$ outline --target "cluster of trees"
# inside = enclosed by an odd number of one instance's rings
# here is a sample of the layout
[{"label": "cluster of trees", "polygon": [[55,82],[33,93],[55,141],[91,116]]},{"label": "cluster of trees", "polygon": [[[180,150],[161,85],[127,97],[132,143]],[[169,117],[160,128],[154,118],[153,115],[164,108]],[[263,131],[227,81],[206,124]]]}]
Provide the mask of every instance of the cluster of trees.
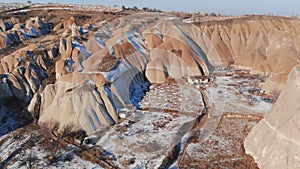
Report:
[{"label": "cluster of trees", "polygon": [[170,13],[180,18],[186,19],[190,18],[205,17],[212,17],[223,16],[219,13],[220,14],[213,13],[215,12],[209,13],[203,13],[203,14],[199,12],[192,13],[182,12],[172,12]]},{"label": "cluster of trees", "polygon": [[146,7],[141,8],[145,11],[150,12],[163,12],[161,10],[153,8],[153,9]]},{"label": "cluster of trees", "polygon": [[[148,12],[162,12],[162,10],[156,9],[155,8],[151,9],[153,8],[143,7],[142,10]],[[134,6],[130,8],[131,7],[125,7],[123,4],[122,9],[125,10],[136,10],[140,9],[136,6]]]}]

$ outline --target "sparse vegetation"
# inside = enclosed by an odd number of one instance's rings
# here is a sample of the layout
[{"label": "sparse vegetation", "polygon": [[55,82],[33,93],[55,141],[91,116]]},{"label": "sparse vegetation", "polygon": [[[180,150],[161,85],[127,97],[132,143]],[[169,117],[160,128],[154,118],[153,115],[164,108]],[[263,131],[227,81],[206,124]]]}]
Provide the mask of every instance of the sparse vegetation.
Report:
[{"label": "sparse vegetation", "polygon": [[161,10],[153,8],[153,9],[146,7],[144,7],[141,9],[147,12],[163,12]]},{"label": "sparse vegetation", "polygon": [[50,130],[50,131],[57,139],[61,139],[66,140],[73,144],[75,144],[75,139],[77,139],[81,142],[79,143],[82,144],[84,140],[85,137],[87,136],[85,131],[80,129],[75,129],[75,125],[73,123],[61,126],[60,127],[60,123],[57,121],[51,121],[50,123],[46,123],[42,124],[42,126]]},{"label": "sparse vegetation", "polygon": [[52,142],[56,144],[57,145],[53,145],[52,143],[51,148],[54,148],[50,150],[50,148],[48,151],[50,154],[48,158],[49,163],[48,164],[49,166],[58,162],[61,160],[62,160],[62,151],[64,151],[60,148],[63,148],[58,146],[59,143],[55,141],[56,142]]},{"label": "sparse vegetation", "polygon": [[31,169],[36,168],[36,164],[38,161],[39,160],[37,156],[32,153],[32,151],[28,154],[25,153],[27,152],[23,152],[23,158],[20,159],[19,167],[27,166],[26,167],[27,169]]},{"label": "sparse vegetation", "polygon": [[60,134],[60,138],[63,139],[63,138],[72,136],[72,133],[74,129],[74,124],[66,124],[68,125],[64,125],[62,128],[62,130]]}]

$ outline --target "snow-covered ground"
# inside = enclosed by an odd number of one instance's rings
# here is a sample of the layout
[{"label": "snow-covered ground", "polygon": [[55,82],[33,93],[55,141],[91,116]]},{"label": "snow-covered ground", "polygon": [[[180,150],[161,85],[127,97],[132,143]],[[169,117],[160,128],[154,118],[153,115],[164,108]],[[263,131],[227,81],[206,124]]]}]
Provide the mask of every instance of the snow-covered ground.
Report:
[{"label": "snow-covered ground", "polygon": [[[68,169],[79,168],[101,169],[104,168],[98,165],[99,164],[94,164],[89,161],[81,159],[75,152],[79,148],[71,144],[67,144],[60,147],[54,143],[59,142],[49,136],[44,136],[39,133],[41,131],[31,131],[32,128],[24,129],[24,128],[15,131],[4,136],[0,137],[0,168],[7,168],[11,169],[20,168],[30,168],[31,165],[34,168],[70,168]],[[45,146],[45,144],[49,144],[49,147]]]},{"label": "snow-covered ground", "polygon": [[[180,161],[171,161],[175,167],[185,165],[185,159],[199,160],[204,159],[209,160],[217,160],[225,155],[236,155],[225,160],[239,161],[244,159],[244,155],[235,154],[243,144],[243,140],[246,134],[252,127],[273,105],[267,101],[268,97],[261,91],[258,85],[261,79],[252,75],[242,76],[238,76],[233,69],[217,69],[210,78],[210,82],[206,84],[198,84],[194,85],[179,81],[175,83],[158,85],[154,84],[149,85],[149,90],[139,103],[141,110],[122,109],[120,114],[125,113],[126,116],[122,117],[121,123],[97,132],[98,136],[97,146],[101,147],[103,153],[103,158],[110,159],[110,162],[120,168],[160,168],[170,158],[170,154],[174,149],[175,146],[179,145],[179,157]],[[15,121],[11,115],[6,121],[8,123],[1,123],[1,131],[4,135],[0,138],[0,166],[7,168],[26,168],[31,164],[38,168],[102,168],[100,164],[95,164],[80,157],[75,152],[80,148],[68,143],[55,153],[58,150],[49,151],[42,143],[45,138],[49,144],[56,141],[52,137],[39,136],[38,131],[24,128],[11,132],[6,130],[7,126],[14,126]],[[205,105],[209,109],[208,116],[203,126],[199,131],[191,132],[191,129],[197,125],[197,119],[206,109]],[[148,85],[140,84],[141,86],[136,86],[134,90],[143,91],[143,86],[148,89]],[[203,92],[208,100],[208,105],[204,104]],[[57,159],[54,159],[54,162],[50,162],[53,155],[57,155]],[[1,111],[8,111],[5,107],[1,106]],[[4,118],[4,114],[0,114],[0,118]],[[200,140],[194,140],[190,138],[199,138]],[[208,145],[212,148],[207,149]],[[226,151],[231,146],[230,150]],[[204,150],[207,154],[203,153]]]},{"label": "snow-covered ground", "polygon": [[190,113],[201,112],[204,106],[201,94],[198,89],[186,84],[162,84],[160,85],[151,85],[149,93],[148,91],[140,104],[140,105],[142,109],[159,109],[164,110],[177,111],[183,113]]},{"label": "snow-covered ground", "polygon": [[132,113],[133,121],[125,121],[120,124],[115,126],[102,137],[97,144],[103,147],[107,151],[112,154],[118,157],[117,162],[121,164],[123,160],[134,159],[133,164],[129,164],[130,168],[138,167],[147,168],[157,168],[161,165],[163,160],[167,154],[170,149],[181,141],[181,137],[191,128],[194,123],[195,118],[190,116],[179,114],[171,114],[163,112],[141,111],[136,111]]},{"label": "snow-covered ground", "polygon": [[[218,168],[224,166],[232,168],[235,163],[239,168],[243,168],[249,165],[255,165],[253,160],[246,155],[243,148],[244,140],[251,129],[263,116],[267,112],[271,109],[272,103],[268,102],[268,96],[262,92],[258,85],[262,80],[259,76],[250,75],[240,76],[235,74],[235,70],[229,69],[216,69],[216,70],[211,77],[211,81],[204,86],[201,86],[208,99],[209,107],[208,116],[204,124],[200,129],[190,134],[191,136],[188,140],[188,142],[180,153],[179,160],[177,163],[180,167],[196,167],[205,168],[209,167]],[[257,89],[253,93],[253,89]]]},{"label": "snow-covered ground", "polygon": [[[117,158],[117,162],[120,168],[159,168],[163,161],[174,146],[178,144],[182,141],[182,137],[191,129],[197,117],[201,115],[204,105],[200,91],[193,86],[186,84],[164,84],[160,85],[151,85],[150,90],[139,104],[143,110],[128,110],[126,119],[121,123],[112,127],[98,142],[97,144],[105,149],[110,154],[114,154]],[[124,165],[124,161],[130,161],[130,163]]]},{"label": "snow-covered ground", "polygon": [[[192,85],[187,83],[179,82],[168,84],[151,84],[149,90],[139,104],[142,110],[122,110],[127,112],[123,120],[120,124],[114,126],[103,134],[97,143],[100,146],[111,155],[116,157],[115,163],[121,168],[159,168],[164,162],[170,158],[170,152],[174,150],[174,145],[183,145],[179,147],[180,155],[189,155],[191,159],[200,157],[211,158],[211,154],[215,153],[220,150],[217,155],[235,154],[235,151],[240,151],[239,147],[234,147],[234,142],[237,141],[236,145],[242,146],[245,135],[253,126],[273,105],[262,98],[268,99],[268,96],[264,94],[258,85],[262,80],[261,78],[253,75],[249,75],[241,76],[237,75],[233,69],[217,69],[210,78],[210,82],[206,84],[198,84]],[[200,89],[205,94],[208,100],[209,108],[208,116],[201,130],[196,132],[199,135],[201,142],[191,143],[187,141],[196,135],[191,130],[196,120],[205,110],[205,104]],[[212,147],[207,155],[199,153],[203,148],[202,144],[213,144],[217,142],[219,147]],[[237,154],[237,159],[232,158],[231,160],[244,160],[244,154]],[[231,151],[225,152],[227,146],[233,146]],[[177,166],[178,161],[174,160],[172,166]],[[222,136],[221,130],[227,134]],[[178,164],[182,165],[182,161]]]},{"label": "snow-covered ground", "polygon": [[[214,111],[209,115],[214,116],[219,116],[225,112],[236,112],[244,114],[259,114],[263,115],[271,109],[272,105],[268,102],[264,101],[264,99],[268,99],[267,95],[263,94],[262,89],[259,88],[259,83],[261,83],[262,79],[253,75],[241,76],[236,75],[234,69],[217,69],[212,76],[213,78],[210,84],[205,85],[205,93],[206,93],[212,108]],[[257,94],[251,93],[248,89],[256,89],[258,90]]]}]

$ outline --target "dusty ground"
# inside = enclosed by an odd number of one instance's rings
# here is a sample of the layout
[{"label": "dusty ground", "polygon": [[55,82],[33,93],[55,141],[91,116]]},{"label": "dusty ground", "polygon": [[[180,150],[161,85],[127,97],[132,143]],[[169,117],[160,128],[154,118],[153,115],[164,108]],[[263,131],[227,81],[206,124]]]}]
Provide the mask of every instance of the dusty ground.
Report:
[{"label": "dusty ground", "polygon": [[262,117],[253,115],[241,115],[237,113],[224,113],[222,116],[218,125],[214,132],[210,135],[208,139],[203,139],[201,130],[195,133],[189,140],[178,162],[180,168],[211,168],[209,167],[218,168],[258,168],[251,156],[245,154],[244,145],[243,143],[245,138],[252,128]]}]

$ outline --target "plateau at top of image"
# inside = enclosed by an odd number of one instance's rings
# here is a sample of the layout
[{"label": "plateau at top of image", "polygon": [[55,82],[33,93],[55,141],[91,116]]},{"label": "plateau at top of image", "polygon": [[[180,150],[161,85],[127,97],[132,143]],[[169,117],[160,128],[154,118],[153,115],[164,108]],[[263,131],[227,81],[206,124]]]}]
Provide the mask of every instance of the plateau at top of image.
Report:
[{"label": "plateau at top of image", "polygon": [[291,16],[295,16],[299,15],[299,11],[300,2],[291,0],[284,1],[276,0],[267,0],[261,1],[257,0],[251,1],[243,1],[235,0],[223,1],[213,0],[209,1],[201,0],[177,1],[167,0],[162,1],[156,0],[141,1],[139,0],[116,0],[110,1],[102,0],[98,1],[90,0],[83,1],[79,0],[66,0],[58,1],[60,0],[42,1],[34,0],[30,1],[16,0],[10,1],[4,1],[1,3],[8,3],[12,2],[23,3],[40,4],[38,3],[47,4],[49,3],[54,4],[74,4],[91,5],[95,5],[116,6],[120,7],[124,6],[128,8],[132,8],[136,6],[141,9],[145,7],[155,9],[162,10],[168,12],[176,11],[180,12],[195,13],[199,12],[204,14],[207,13],[219,13],[225,15],[233,15],[235,16],[249,14],[263,14],[268,15]]}]

